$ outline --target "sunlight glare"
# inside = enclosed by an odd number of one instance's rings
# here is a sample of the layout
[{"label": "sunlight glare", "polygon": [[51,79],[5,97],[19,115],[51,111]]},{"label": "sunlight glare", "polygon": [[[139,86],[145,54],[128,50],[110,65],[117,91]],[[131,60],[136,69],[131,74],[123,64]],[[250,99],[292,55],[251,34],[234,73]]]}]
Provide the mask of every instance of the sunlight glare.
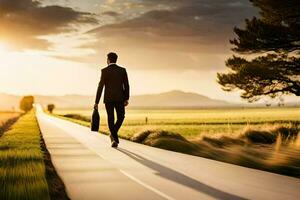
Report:
[{"label": "sunlight glare", "polygon": [[5,44],[0,42],[0,55],[7,53],[8,50]]}]

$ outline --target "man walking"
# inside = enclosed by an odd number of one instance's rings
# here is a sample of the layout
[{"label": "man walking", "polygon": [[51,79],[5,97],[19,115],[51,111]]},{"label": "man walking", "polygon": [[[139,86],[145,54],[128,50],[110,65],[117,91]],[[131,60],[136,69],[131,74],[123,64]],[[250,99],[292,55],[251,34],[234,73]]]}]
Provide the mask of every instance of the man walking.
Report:
[{"label": "man walking", "polygon": [[[110,136],[112,144],[111,145],[112,147],[117,148],[119,143],[118,132],[124,120],[125,116],[125,108],[129,103],[129,98],[130,92],[128,78],[127,74],[126,69],[121,67],[116,64],[118,57],[117,53],[109,53],[107,56],[107,62],[108,66],[102,70],[101,75],[101,79],[99,83],[94,108],[98,110],[98,106],[102,93],[103,89],[105,86],[104,98],[104,102],[107,113],[108,123],[109,128],[110,132]],[[115,123],[114,110],[116,110],[117,115],[117,119]]]}]

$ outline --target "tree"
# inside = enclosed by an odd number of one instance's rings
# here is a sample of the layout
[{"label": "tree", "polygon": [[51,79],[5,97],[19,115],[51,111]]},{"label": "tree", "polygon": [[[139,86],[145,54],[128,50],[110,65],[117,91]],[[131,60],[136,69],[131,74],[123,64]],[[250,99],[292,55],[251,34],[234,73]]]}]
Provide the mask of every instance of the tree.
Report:
[{"label": "tree", "polygon": [[[246,27],[243,29],[235,27],[234,31],[238,38],[229,41],[234,47],[232,50],[240,56],[235,55],[226,61],[226,66],[231,70],[227,73],[218,73],[218,82],[224,91],[233,91],[237,89],[242,90],[241,97],[251,102],[256,101],[265,96],[274,98],[284,95],[293,95],[300,96],[300,5],[299,0],[287,0],[283,1],[265,0],[250,0],[254,6],[260,9],[260,18],[246,19]],[[253,59],[247,59],[247,55],[252,55]]]},{"label": "tree", "polygon": [[24,112],[28,112],[29,111],[33,108],[34,98],[33,96],[25,96],[21,99],[20,104],[20,109],[24,111]]},{"label": "tree", "polygon": [[47,105],[47,109],[52,115],[54,108],[55,110],[55,105],[54,104],[51,104]]}]

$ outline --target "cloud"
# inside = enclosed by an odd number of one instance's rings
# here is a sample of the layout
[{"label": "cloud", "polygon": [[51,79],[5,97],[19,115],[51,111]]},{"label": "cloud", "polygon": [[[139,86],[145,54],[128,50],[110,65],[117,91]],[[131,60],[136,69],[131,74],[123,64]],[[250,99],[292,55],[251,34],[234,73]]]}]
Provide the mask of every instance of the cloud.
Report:
[{"label": "cloud", "polygon": [[[125,54],[126,60],[130,60],[128,53],[134,57],[143,58],[143,60],[150,60],[149,64],[145,64],[139,66],[137,61],[132,61],[128,62],[137,68],[148,69],[159,69],[163,68],[168,69],[196,69],[213,70],[223,68],[225,57],[230,54],[230,45],[228,41],[233,37],[233,27],[241,25],[245,19],[258,14],[255,8],[250,4],[248,0],[186,0],[145,0],[132,3],[136,8],[137,4],[143,5],[146,12],[142,12],[136,17],[130,17],[117,22],[101,26],[89,32],[95,34],[99,41],[91,46],[97,49],[104,54],[105,51],[115,50]],[[159,63],[154,64],[151,60],[155,60]]]},{"label": "cloud", "polygon": [[44,36],[69,32],[77,30],[77,25],[94,24],[98,22],[92,13],[78,11],[73,8],[53,5],[44,6],[40,1],[28,0],[0,0],[0,41],[3,41],[9,44],[12,49],[19,50],[33,49],[40,50],[47,50],[51,47],[52,43],[46,39]]},{"label": "cloud", "polygon": [[108,15],[106,16],[116,17],[120,16],[120,13],[112,11],[105,11],[107,12],[103,12],[102,15]]},{"label": "cloud", "polygon": [[234,35],[232,30],[234,26],[241,24],[245,18],[253,16],[255,13],[254,9],[247,4],[247,0],[230,0],[226,1],[218,0],[213,1],[197,0],[186,0],[188,1],[170,0],[143,0],[147,4],[154,3],[166,4],[177,8],[169,10],[152,10],[135,18],[112,24],[102,26],[92,32],[99,34],[99,38],[108,38],[117,37],[131,39],[136,41],[141,40],[143,43],[148,41],[150,45],[159,47],[166,46],[172,46],[171,44],[178,46],[188,46],[197,51],[205,46],[214,45],[223,45]]}]

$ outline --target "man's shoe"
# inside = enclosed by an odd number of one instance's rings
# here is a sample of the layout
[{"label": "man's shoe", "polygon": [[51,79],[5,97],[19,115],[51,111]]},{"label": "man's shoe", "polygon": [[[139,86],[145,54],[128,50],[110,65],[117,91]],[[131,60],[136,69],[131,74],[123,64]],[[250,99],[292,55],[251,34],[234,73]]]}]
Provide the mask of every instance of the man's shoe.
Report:
[{"label": "man's shoe", "polygon": [[114,142],[112,142],[111,147],[116,148],[118,147],[118,142],[117,144],[114,140]]}]

